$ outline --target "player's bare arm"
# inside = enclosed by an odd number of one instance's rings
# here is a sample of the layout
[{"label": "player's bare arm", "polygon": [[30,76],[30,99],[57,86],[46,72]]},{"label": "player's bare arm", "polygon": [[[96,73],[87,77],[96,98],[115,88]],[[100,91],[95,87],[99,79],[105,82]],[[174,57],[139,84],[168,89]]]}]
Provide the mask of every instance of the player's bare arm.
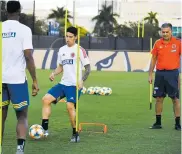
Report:
[{"label": "player's bare arm", "polygon": [[34,60],[32,55],[32,51],[29,49],[25,50],[24,49],[24,54],[26,62],[27,68],[31,76],[33,81],[32,88],[32,96],[36,96],[39,90],[36,76],[36,70]]},{"label": "player's bare arm", "polygon": [[63,66],[60,64],[59,64],[56,69],[52,72],[49,78],[52,82],[57,74],[58,75],[63,72]]},{"label": "player's bare arm", "polygon": [[152,83],[152,74],[156,64],[157,60],[157,56],[156,55],[152,55],[150,66],[149,71],[149,83]]},{"label": "player's bare arm", "polygon": [[88,64],[83,67],[85,67],[85,71],[83,76],[82,79],[84,81],[87,79],[90,73],[91,69],[90,64]]},{"label": "player's bare arm", "polygon": [[60,63],[55,70],[54,69],[53,73],[55,76],[58,75],[63,72],[63,67]]},{"label": "player's bare arm", "polygon": [[79,89],[83,88],[83,81],[85,81],[88,77],[90,73],[91,69],[90,64],[88,64],[83,67],[85,67],[85,71],[83,76],[82,79],[82,80],[79,84]]}]

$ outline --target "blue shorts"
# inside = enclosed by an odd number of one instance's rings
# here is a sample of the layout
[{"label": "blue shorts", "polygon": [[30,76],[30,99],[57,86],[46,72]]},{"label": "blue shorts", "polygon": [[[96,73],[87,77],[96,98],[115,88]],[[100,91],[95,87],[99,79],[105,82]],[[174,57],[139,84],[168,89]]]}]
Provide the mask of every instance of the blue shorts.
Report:
[{"label": "blue shorts", "polygon": [[10,100],[12,102],[13,106],[14,109],[18,111],[20,111],[29,106],[29,98],[28,85],[26,80],[25,83],[19,84],[7,84],[3,83],[2,86],[2,106],[6,106],[10,104]]},{"label": "blue shorts", "polygon": [[178,84],[179,72],[176,68],[176,70],[157,70],[155,74],[155,78],[154,87],[153,96],[154,98],[159,97],[166,97],[166,93],[168,96],[168,97],[173,98],[179,98],[179,89]]},{"label": "blue shorts", "polygon": [[[48,94],[52,95],[55,99],[56,97],[56,102],[65,97],[66,97],[68,103],[69,102],[76,104],[76,86],[66,86],[62,84],[57,84],[48,91]],[[80,99],[81,91],[81,90],[79,90],[79,97]]]}]

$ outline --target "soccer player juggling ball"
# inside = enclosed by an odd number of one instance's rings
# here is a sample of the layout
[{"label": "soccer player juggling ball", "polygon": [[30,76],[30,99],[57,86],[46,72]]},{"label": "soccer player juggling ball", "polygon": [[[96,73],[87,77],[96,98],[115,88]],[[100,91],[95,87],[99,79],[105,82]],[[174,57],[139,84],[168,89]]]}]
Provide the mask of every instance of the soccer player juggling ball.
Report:
[{"label": "soccer player juggling ball", "polygon": [[[61,80],[58,84],[51,88],[43,98],[42,100],[43,104],[42,109],[42,127],[44,128],[45,132],[45,136],[49,136],[48,130],[48,126],[49,118],[51,114],[51,103],[55,103],[59,101],[59,99],[66,97],[67,101],[67,109],[73,131],[72,135],[71,142],[76,142],[76,136],[78,142],[80,139],[78,134],[76,131],[76,111],[75,113],[76,105],[76,82],[77,68],[76,70],[77,62],[77,51],[78,45],[75,43],[77,39],[77,28],[73,27],[69,27],[68,29],[67,27],[66,38],[66,45],[60,48],[58,54],[58,65],[56,69],[52,72],[49,78],[52,82],[54,80],[55,76],[63,72],[63,75]],[[79,61],[80,65],[79,72],[79,97],[83,86],[83,82],[87,79],[90,73],[90,65],[88,57],[85,50],[81,47],[80,48],[80,57]],[[82,77],[82,69],[81,65],[85,67],[85,71]]]}]

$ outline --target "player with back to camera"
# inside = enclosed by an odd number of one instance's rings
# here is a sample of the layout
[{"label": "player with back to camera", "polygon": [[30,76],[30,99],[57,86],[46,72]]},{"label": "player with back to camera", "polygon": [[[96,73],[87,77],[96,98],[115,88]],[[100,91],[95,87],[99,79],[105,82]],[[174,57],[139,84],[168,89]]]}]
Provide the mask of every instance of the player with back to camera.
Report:
[{"label": "player with back to camera", "polygon": [[17,131],[17,150],[16,154],[24,154],[24,150],[27,130],[28,128],[28,123],[27,116],[28,112],[29,100],[28,85],[26,75],[26,66],[31,76],[33,81],[32,88],[32,96],[36,96],[39,90],[37,80],[35,67],[34,60],[32,54],[33,45],[32,44],[32,33],[30,28],[20,23],[19,21],[21,6],[19,1],[7,1],[7,8],[8,20],[2,23],[2,102],[2,133],[3,135],[7,115],[8,111],[8,106],[11,101],[16,114],[17,120],[16,133]]}]

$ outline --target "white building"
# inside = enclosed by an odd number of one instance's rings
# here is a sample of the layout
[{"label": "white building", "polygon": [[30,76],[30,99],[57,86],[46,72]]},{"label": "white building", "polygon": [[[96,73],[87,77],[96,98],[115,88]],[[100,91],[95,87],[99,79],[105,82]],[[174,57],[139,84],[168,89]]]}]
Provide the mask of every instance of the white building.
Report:
[{"label": "white building", "polygon": [[[157,12],[157,18],[159,21],[159,23],[167,22],[171,22],[174,26],[181,26],[181,18],[182,14],[181,9],[181,5],[180,1],[170,0],[172,1],[152,0],[114,0],[113,3],[114,12],[120,15],[119,22],[119,23],[123,23],[126,21],[140,21],[147,16],[149,12]],[[105,2],[108,4],[112,4],[112,1],[108,1],[110,2]]]},{"label": "white building", "polygon": [[[141,21],[147,16],[149,12],[157,12],[157,18],[159,21],[159,25],[160,25],[165,22],[171,22],[173,26],[178,27],[182,27],[181,19],[182,15],[182,8],[180,0],[169,0],[171,1],[165,0],[97,0],[97,4],[96,2],[94,11],[92,11],[92,16],[88,13],[77,13],[77,19],[78,23],[83,23],[83,27],[86,22],[89,27],[89,29],[93,29],[94,25],[94,23],[90,21],[92,17],[97,15],[98,13],[98,9],[102,9],[101,8],[101,4],[113,5],[113,12],[118,14],[120,16],[118,19],[118,23],[122,24],[125,22],[131,21],[134,22]],[[84,8],[85,12],[89,8]],[[99,8],[98,8],[98,4],[99,4]],[[88,0],[83,0],[86,1]]]},{"label": "white building", "polygon": [[[92,22],[91,19],[98,14],[98,9],[100,9],[102,4],[106,3],[107,5],[111,4],[112,5],[113,4],[114,13],[116,13],[120,15],[118,19],[118,23],[122,23],[130,21],[136,22],[137,21],[142,21],[143,18],[147,16],[149,12],[156,12],[158,13],[157,18],[158,19],[160,24],[161,24],[165,22],[171,22],[174,26],[181,27],[181,19],[182,15],[181,6],[180,0],[113,0],[115,1],[109,0],[75,0],[75,17],[76,17],[75,21],[78,25],[86,27],[89,31],[92,31],[94,27],[95,23]],[[58,0],[35,0],[36,2],[36,9],[35,13],[37,17],[42,18],[46,18],[48,14],[49,14],[51,9],[56,9],[57,5],[59,7],[65,6],[67,2],[67,7],[70,12],[70,14],[73,14],[73,0],[66,0],[62,1]],[[24,1],[22,0],[23,6],[23,11],[25,12],[32,13],[33,5],[33,0],[29,0]]]}]

